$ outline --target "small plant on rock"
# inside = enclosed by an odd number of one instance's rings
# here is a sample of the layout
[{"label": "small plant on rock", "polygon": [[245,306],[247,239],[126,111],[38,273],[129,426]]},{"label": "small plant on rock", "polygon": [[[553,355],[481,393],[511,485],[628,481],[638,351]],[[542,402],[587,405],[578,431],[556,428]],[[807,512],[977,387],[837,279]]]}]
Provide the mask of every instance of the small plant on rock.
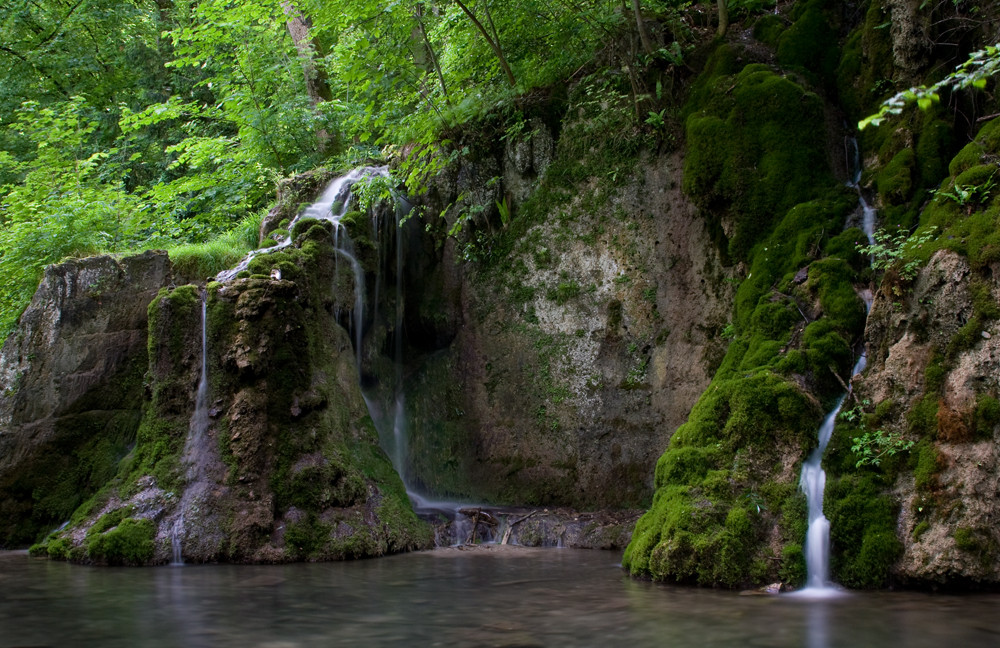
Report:
[{"label": "small plant on rock", "polygon": [[902,452],[909,451],[914,445],[914,441],[905,439],[900,434],[879,429],[872,431],[867,430],[865,421],[864,408],[872,403],[866,399],[851,409],[844,410],[840,413],[839,418],[857,427],[863,434],[852,438],[851,451],[859,457],[855,465],[857,469],[867,465],[879,466],[882,460]]},{"label": "small plant on rock", "polygon": [[879,429],[872,432],[865,432],[862,436],[853,438],[851,449],[859,458],[856,464],[856,469],[866,465],[879,466],[883,459],[911,449],[914,444],[913,440],[904,439],[901,435]]},{"label": "small plant on rock", "polygon": [[924,244],[934,239],[937,227],[933,226],[912,235],[905,229],[899,229],[894,232],[883,229],[873,233],[874,243],[869,244],[861,243],[857,244],[856,249],[872,258],[872,267],[876,270],[887,270],[894,267],[898,270],[900,277],[906,280],[911,280],[916,277],[920,266],[920,260],[914,257],[914,253]]}]

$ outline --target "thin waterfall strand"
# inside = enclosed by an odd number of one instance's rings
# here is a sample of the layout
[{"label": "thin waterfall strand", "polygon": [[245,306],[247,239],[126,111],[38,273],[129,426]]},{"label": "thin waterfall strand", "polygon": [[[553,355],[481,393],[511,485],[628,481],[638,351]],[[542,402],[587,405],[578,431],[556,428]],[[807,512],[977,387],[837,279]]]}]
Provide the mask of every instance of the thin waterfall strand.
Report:
[{"label": "thin waterfall strand", "polygon": [[[826,476],[821,464],[823,456],[828,445],[840,411],[851,390],[849,385],[848,390],[837,402],[832,411],[828,413],[818,431],[818,444],[803,466],[799,486],[806,495],[808,506],[808,526],[805,547],[807,574],[807,584],[801,594],[809,596],[826,596],[840,591],[830,585],[829,574],[830,546],[830,523],[823,513],[823,506]],[[854,165],[848,185],[857,191],[863,215],[862,226],[870,245],[874,243],[874,231],[876,212],[867,202],[860,187],[861,170],[859,149],[855,138],[849,138],[846,143],[849,155],[848,163]],[[852,377],[866,369],[866,355],[863,351],[852,370]],[[867,292],[861,295],[865,303],[867,313],[871,306],[871,296]]]},{"label": "thin waterfall strand", "polygon": [[[300,220],[310,218],[332,222],[338,227],[349,206],[352,186],[360,180],[371,177],[385,177],[388,173],[388,166],[360,167],[331,181],[318,199],[296,215],[289,225],[289,233]],[[216,278],[220,282],[231,281],[239,273],[247,269],[254,258],[259,255],[272,253],[288,247],[292,242],[290,235],[281,242],[270,247],[252,251],[234,268],[219,273]]]},{"label": "thin waterfall strand", "polygon": [[182,544],[185,533],[184,520],[184,513],[196,489],[191,486],[204,480],[204,463],[207,458],[209,440],[207,433],[210,422],[208,399],[207,344],[207,295],[203,292],[201,296],[201,366],[195,401],[195,409],[190,420],[182,462],[187,466],[186,475],[188,483],[181,501],[180,512],[173,525],[171,535],[172,555],[172,565],[183,565]]}]

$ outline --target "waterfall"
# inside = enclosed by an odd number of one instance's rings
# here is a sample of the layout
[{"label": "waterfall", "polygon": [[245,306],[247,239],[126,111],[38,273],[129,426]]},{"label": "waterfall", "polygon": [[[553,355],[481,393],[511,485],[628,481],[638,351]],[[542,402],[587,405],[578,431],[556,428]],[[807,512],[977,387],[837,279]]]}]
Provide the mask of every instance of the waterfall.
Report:
[{"label": "waterfall", "polygon": [[[847,391],[837,402],[834,408],[828,413],[818,431],[818,444],[802,467],[800,487],[806,496],[808,507],[808,526],[805,547],[807,574],[807,587],[800,592],[805,595],[822,596],[839,592],[829,582],[830,524],[823,512],[823,504],[826,476],[821,463],[841,409],[851,391],[850,384]],[[857,191],[862,212],[862,227],[870,244],[874,244],[875,209],[869,205],[860,188],[861,168],[859,151],[856,139],[848,137],[849,166],[852,162],[851,180],[846,184]],[[863,350],[851,372],[852,377],[865,369],[867,360]],[[871,309],[872,297],[866,292],[861,294],[866,306],[866,313]]]},{"label": "waterfall", "polygon": [[[823,512],[823,503],[826,475],[821,465],[822,459],[831,437],[839,413],[850,391],[841,396],[832,410],[828,413],[818,431],[818,444],[803,466],[800,481],[800,487],[806,496],[808,507],[808,527],[805,548],[807,571],[807,584],[803,592],[820,593],[825,591],[836,592],[829,582],[829,562],[830,524]],[[863,352],[852,369],[852,376],[863,371],[866,365],[866,356]]]},{"label": "waterfall", "polygon": [[201,295],[201,363],[199,379],[195,400],[195,409],[190,420],[189,430],[185,443],[182,464],[187,466],[186,476],[188,483],[183,494],[179,508],[179,514],[172,527],[171,538],[173,557],[171,565],[183,565],[182,542],[185,534],[184,519],[184,512],[190,504],[197,490],[191,486],[205,480],[205,463],[208,456],[210,440],[207,433],[210,422],[208,396],[207,345],[207,294],[203,291]]},{"label": "waterfall", "polygon": [[869,204],[860,187],[860,182],[862,174],[862,169],[859,148],[855,137],[846,138],[846,144],[848,151],[849,163],[854,168],[847,186],[856,190],[859,200],[859,204],[862,210],[862,228],[866,235],[869,245],[873,245],[875,240],[873,235],[877,210]]},{"label": "waterfall", "polygon": [[[439,520],[442,516],[450,520],[447,538],[441,538],[440,544],[464,544],[476,528],[467,510],[478,516],[481,507],[465,503],[435,500],[417,492],[409,477],[407,467],[407,429],[403,366],[403,334],[405,307],[403,277],[405,250],[401,220],[412,207],[404,198],[396,197],[396,208],[390,217],[381,218],[377,210],[372,216],[371,226],[377,261],[374,274],[372,312],[368,313],[366,277],[354,244],[346,228],[341,222],[351,203],[353,185],[363,178],[388,175],[387,166],[358,168],[331,181],[317,200],[299,213],[288,226],[290,231],[303,217],[333,222],[333,242],[336,253],[333,285],[340,285],[340,260],[345,261],[353,276],[354,299],[352,316],[346,325],[352,338],[362,394],[379,435],[380,444],[402,480],[416,512],[424,517]],[[364,352],[366,326],[382,324],[378,310],[383,301],[392,304],[391,335],[392,375],[366,376]],[[219,282],[229,281],[246,268],[256,256],[284,249],[292,243],[290,236],[276,245],[251,252],[235,267],[216,275]],[[341,304],[335,304],[336,317],[343,323]],[[384,279],[389,271],[394,271],[394,293],[392,284]],[[379,382],[384,389],[379,393]]]},{"label": "waterfall", "polygon": [[[387,176],[388,166],[366,167],[357,168],[342,176],[333,179],[315,201],[298,213],[289,225],[289,233],[293,229],[296,223],[305,218],[310,218],[332,222],[335,226],[334,246],[340,249],[342,244],[336,231],[341,227],[340,220],[346,213],[350,202],[352,186],[361,179],[376,176]],[[220,272],[215,279],[222,282],[231,281],[240,272],[247,269],[251,261],[258,255],[271,253],[285,248],[292,244],[291,235],[276,245],[252,251],[232,269]],[[353,248],[342,253],[353,258]]]}]

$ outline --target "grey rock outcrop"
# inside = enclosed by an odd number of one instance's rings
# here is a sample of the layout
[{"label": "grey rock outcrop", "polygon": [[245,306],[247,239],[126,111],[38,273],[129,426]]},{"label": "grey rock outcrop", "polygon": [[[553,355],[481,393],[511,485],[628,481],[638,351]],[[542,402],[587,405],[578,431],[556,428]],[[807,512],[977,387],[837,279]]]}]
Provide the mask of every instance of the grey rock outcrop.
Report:
[{"label": "grey rock outcrop", "polygon": [[150,251],[140,255],[121,259],[104,256],[69,261],[48,267],[32,301],[0,352],[0,532],[0,546],[17,546],[31,541],[39,532],[65,521],[78,504],[114,473],[116,458],[123,456],[133,441],[139,421],[146,361],[147,306],[160,288],[171,281],[170,261],[164,251]]}]

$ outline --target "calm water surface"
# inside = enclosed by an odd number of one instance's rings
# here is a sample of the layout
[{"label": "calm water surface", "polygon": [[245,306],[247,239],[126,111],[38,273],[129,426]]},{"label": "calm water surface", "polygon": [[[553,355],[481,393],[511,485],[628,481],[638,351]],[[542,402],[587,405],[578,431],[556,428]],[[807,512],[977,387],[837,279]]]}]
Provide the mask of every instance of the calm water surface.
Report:
[{"label": "calm water surface", "polygon": [[83,567],[28,558],[24,553],[0,553],[0,647],[28,646],[173,647],[227,646],[274,648],[353,646],[766,646],[770,647],[959,646],[1000,646],[1000,595],[949,596],[908,593],[855,593],[832,600],[811,601],[785,597],[745,596],[727,592],[670,587],[629,579],[619,570],[617,553],[560,549],[450,549],[357,562],[266,566],[193,566],[140,569]]}]

